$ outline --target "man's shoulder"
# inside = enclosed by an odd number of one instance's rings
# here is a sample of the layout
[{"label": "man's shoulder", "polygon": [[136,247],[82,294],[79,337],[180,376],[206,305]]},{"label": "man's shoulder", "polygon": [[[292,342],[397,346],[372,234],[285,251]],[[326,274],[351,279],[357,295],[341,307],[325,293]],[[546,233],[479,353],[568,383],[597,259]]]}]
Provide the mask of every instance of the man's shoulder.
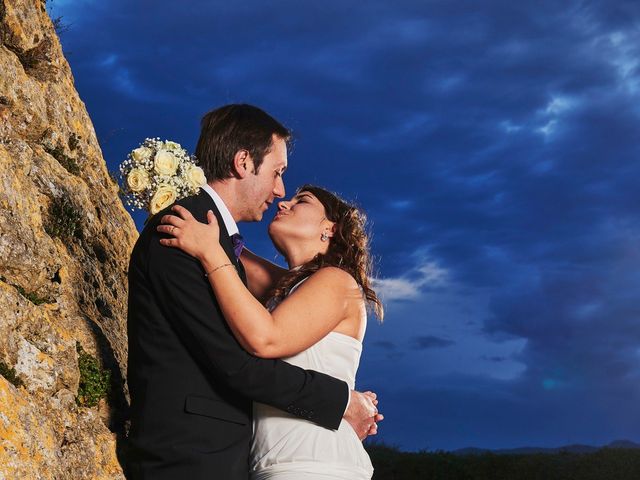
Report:
[{"label": "man's shoulder", "polygon": [[[214,201],[202,188],[197,194],[179,200],[174,203],[187,209],[197,219],[201,221],[206,221],[207,210],[213,210],[217,211],[218,209]],[[169,206],[166,213],[171,213]]]},{"label": "man's shoulder", "polygon": [[193,207],[202,206],[206,205],[207,201],[210,197],[204,190],[200,189],[198,192],[193,195],[188,196],[180,199],[174,203],[185,207],[186,208],[189,206]]},{"label": "man's shoulder", "polygon": [[189,210],[196,218],[204,213],[204,217],[206,217],[206,210],[216,207],[213,201],[208,202],[208,195],[202,189],[199,192],[193,195],[182,198],[173,203],[154,215],[150,217],[146,223],[142,233],[148,230],[154,231],[164,215],[171,214],[173,213],[171,209],[174,205],[179,205]]},{"label": "man's shoulder", "polygon": [[171,208],[175,205],[179,205],[189,210],[196,219],[203,221],[206,219],[206,213],[208,209],[215,208],[215,204],[211,200],[210,205],[207,201],[208,194],[201,190],[197,194],[182,198],[154,215],[149,217],[144,226],[134,247],[134,251],[144,249],[145,251],[159,243],[158,241],[162,234],[156,230],[164,215],[173,214]]}]

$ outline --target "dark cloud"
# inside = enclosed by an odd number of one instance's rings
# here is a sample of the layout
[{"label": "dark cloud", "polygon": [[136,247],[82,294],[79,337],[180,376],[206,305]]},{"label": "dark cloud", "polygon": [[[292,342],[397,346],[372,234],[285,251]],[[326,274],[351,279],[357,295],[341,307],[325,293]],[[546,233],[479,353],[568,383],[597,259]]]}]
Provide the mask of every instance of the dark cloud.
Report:
[{"label": "dark cloud", "polygon": [[371,344],[374,346],[379,347],[388,350],[395,350],[397,347],[395,343],[390,341],[379,340],[381,341],[376,341]]},{"label": "dark cloud", "polygon": [[429,335],[430,336],[423,336],[417,337],[413,339],[413,349],[421,349],[442,348],[450,346],[455,344],[455,342],[451,340]]},{"label": "dark cloud", "polygon": [[483,355],[482,357],[483,359],[498,363],[503,362],[507,359],[506,358],[501,356],[489,356]]},{"label": "dark cloud", "polygon": [[[380,275],[399,301],[391,302],[382,333],[370,326],[371,347],[363,353],[361,376],[373,387],[387,386],[384,402],[391,411],[380,433],[407,447],[515,446],[524,444],[603,443],[630,434],[633,401],[639,400],[639,354],[640,224],[636,213],[640,198],[640,145],[638,137],[640,82],[640,5],[637,1],[505,2],[369,2],[365,5],[333,1],[316,5],[293,2],[190,2],[190,10],[176,2],[54,2],[55,15],[63,15],[72,25],[62,38],[80,92],[94,121],[104,153],[111,170],[146,136],[168,137],[194,149],[200,116],[214,106],[245,100],[262,106],[294,129],[297,139],[286,180],[289,189],[309,181],[327,186],[360,203],[368,211]],[[255,250],[281,262],[267,240],[264,225],[244,225],[243,230]],[[447,281],[424,276],[424,265],[435,265]],[[423,383],[436,380],[440,383],[416,392],[409,387],[417,380]],[[462,381],[450,371],[479,372]],[[460,353],[445,359],[433,356],[455,350]],[[524,347],[500,350],[512,341]],[[507,380],[490,375],[501,370]],[[439,323],[450,329],[436,332]]]}]

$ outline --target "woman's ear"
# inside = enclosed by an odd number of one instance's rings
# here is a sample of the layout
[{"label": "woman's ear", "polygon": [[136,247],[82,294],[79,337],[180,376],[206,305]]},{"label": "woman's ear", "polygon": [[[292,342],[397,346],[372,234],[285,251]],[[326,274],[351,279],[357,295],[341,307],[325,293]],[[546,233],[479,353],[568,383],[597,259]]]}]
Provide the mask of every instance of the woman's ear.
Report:
[{"label": "woman's ear", "polygon": [[253,161],[248,151],[246,150],[238,150],[235,155],[233,161],[233,172],[237,178],[245,178],[247,174],[253,171]]}]

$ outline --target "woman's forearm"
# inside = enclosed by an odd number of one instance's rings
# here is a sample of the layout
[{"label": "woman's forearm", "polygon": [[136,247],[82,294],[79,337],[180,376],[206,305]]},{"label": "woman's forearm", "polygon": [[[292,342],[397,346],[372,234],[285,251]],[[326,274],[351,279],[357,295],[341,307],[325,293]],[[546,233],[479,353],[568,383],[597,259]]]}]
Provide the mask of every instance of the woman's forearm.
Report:
[{"label": "woman's forearm", "polygon": [[241,259],[244,266],[248,282],[248,287],[251,292],[260,302],[264,304],[268,298],[269,294],[281,278],[289,271],[281,267],[254,253],[245,247],[242,252]]},{"label": "woman's forearm", "polygon": [[[252,294],[243,283],[225,252],[220,248],[205,257],[201,261],[206,272],[210,272],[208,278],[223,314],[234,334],[243,347],[252,354],[262,356],[268,346],[272,344],[276,336],[276,327],[271,314]],[[227,264],[231,265],[221,267]]]}]

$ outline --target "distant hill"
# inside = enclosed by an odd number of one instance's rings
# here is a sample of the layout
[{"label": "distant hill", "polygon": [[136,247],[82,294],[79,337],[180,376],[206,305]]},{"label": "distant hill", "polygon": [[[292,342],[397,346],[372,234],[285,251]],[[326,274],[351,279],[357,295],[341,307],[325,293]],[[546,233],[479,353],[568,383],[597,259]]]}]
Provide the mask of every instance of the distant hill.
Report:
[{"label": "distant hill", "polygon": [[611,442],[607,445],[599,447],[577,444],[558,447],[547,448],[541,447],[522,447],[510,449],[495,449],[495,450],[470,447],[449,452],[456,455],[478,455],[488,453],[501,455],[510,454],[535,454],[539,453],[554,454],[563,452],[578,453],[594,453],[602,448],[619,449],[640,449],[640,444],[627,440],[619,440]]}]

